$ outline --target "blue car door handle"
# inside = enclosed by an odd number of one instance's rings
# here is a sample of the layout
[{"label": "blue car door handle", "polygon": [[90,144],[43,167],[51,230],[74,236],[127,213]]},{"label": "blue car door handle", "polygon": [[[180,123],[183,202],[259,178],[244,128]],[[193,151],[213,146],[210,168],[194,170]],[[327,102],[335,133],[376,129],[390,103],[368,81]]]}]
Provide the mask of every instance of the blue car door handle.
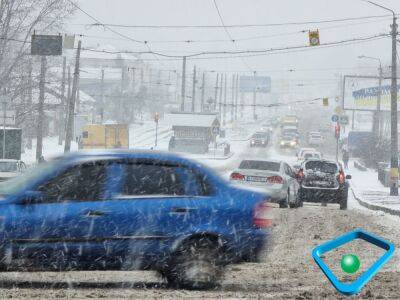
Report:
[{"label": "blue car door handle", "polygon": [[185,214],[190,212],[196,210],[196,208],[180,207],[174,207],[171,209],[171,213],[178,214]]},{"label": "blue car door handle", "polygon": [[92,210],[88,210],[90,211],[86,211],[84,214],[85,217],[100,217],[106,215],[107,213],[102,211]]}]

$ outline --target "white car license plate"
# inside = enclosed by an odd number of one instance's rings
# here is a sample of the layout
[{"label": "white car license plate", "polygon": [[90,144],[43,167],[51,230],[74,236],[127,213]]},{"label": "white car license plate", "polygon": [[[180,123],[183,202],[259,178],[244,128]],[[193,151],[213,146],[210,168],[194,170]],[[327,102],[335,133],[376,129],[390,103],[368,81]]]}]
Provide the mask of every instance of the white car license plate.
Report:
[{"label": "white car license plate", "polygon": [[266,180],[266,178],[265,177],[253,176],[246,176],[246,180],[248,181],[259,182],[265,182]]}]

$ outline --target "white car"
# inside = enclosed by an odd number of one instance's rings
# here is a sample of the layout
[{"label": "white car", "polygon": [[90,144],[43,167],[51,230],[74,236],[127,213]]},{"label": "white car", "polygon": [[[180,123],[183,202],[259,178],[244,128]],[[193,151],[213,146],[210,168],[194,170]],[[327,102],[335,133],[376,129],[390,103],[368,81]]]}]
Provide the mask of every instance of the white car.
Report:
[{"label": "white car", "polygon": [[307,152],[314,152],[318,151],[314,148],[300,148],[297,153],[296,155],[298,160],[304,160],[304,153]]},{"label": "white car", "polygon": [[308,144],[314,146],[318,146],[322,145],[324,140],[323,137],[320,132],[310,132],[308,138]]},{"label": "white car", "polygon": [[0,181],[5,181],[19,175],[26,170],[26,167],[25,163],[19,160],[9,159],[0,159]]},{"label": "white car", "polygon": [[301,159],[302,160],[307,161],[305,160],[316,159],[322,159],[322,154],[320,152],[314,151],[305,151],[302,156]]},{"label": "white car", "polygon": [[238,169],[234,170],[230,176],[230,181],[235,183],[253,187],[261,188],[267,192],[271,197],[271,202],[279,203],[280,208],[290,207],[291,208],[299,207],[300,205],[298,201],[297,193],[299,186],[295,173],[291,167],[286,163],[282,161],[256,159],[254,160],[243,160],[239,165]]}]

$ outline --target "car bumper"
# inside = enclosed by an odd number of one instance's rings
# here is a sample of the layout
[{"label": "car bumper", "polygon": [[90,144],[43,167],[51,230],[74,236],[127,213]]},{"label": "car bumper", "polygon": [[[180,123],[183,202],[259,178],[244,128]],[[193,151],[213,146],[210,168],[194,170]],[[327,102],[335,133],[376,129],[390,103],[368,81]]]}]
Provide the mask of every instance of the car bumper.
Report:
[{"label": "car bumper", "polygon": [[307,202],[320,203],[324,202],[331,203],[340,203],[341,200],[344,192],[344,189],[340,188],[334,189],[326,189],[302,187],[299,191],[299,194],[302,200],[302,201]]},{"label": "car bumper", "polygon": [[282,200],[286,198],[287,194],[287,188],[285,185],[281,185],[283,186],[278,188],[269,187],[262,183],[245,181],[231,181],[233,184],[237,184],[242,187],[254,188],[261,192],[265,193],[272,198],[269,200],[273,203],[278,203]]}]

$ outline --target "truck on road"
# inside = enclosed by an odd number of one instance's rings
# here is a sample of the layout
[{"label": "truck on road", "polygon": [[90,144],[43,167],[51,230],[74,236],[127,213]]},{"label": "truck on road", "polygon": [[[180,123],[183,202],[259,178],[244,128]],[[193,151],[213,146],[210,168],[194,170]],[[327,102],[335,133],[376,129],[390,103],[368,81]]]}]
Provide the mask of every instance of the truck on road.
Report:
[{"label": "truck on road", "polygon": [[126,124],[91,124],[83,126],[82,134],[79,140],[79,148],[82,149],[114,149],[112,148],[129,149],[129,126]]}]

